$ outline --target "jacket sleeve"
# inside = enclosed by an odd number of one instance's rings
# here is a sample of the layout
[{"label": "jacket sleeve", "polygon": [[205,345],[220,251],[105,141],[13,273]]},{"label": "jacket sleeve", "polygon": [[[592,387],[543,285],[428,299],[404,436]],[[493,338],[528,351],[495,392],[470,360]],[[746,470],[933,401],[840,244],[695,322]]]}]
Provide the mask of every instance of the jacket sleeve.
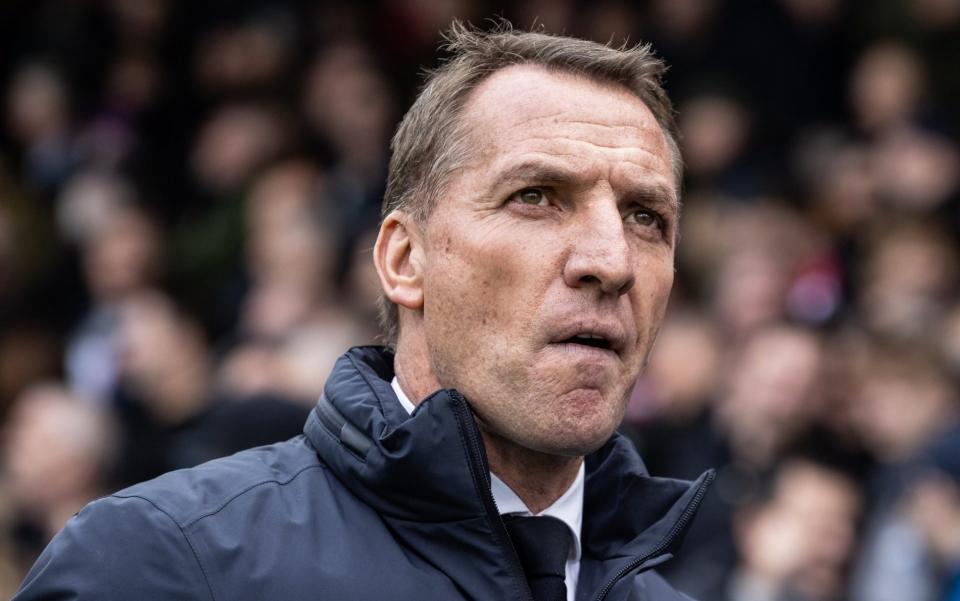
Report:
[{"label": "jacket sleeve", "polygon": [[27,575],[13,601],[177,601],[215,601],[199,559],[179,526],[172,518],[149,501],[140,497],[108,497],[89,504],[51,541]]}]

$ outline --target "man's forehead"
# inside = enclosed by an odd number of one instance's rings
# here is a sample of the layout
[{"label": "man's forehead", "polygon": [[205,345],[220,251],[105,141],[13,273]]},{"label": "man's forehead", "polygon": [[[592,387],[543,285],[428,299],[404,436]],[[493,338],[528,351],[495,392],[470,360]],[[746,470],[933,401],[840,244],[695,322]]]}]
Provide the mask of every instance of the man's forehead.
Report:
[{"label": "man's forehead", "polygon": [[628,88],[618,83],[601,81],[582,75],[536,65],[511,65],[492,74],[477,87],[468,98],[460,117],[458,138],[462,141],[465,154],[461,155],[460,166],[472,163],[490,161],[492,157],[515,150],[520,143],[533,143],[539,135],[545,140],[566,138],[590,143],[599,147],[620,147],[626,144],[649,154],[653,160],[667,167],[670,172],[670,183],[676,188],[673,150],[664,131],[647,105]]},{"label": "man's forehead", "polygon": [[546,124],[570,114],[583,113],[602,113],[606,126],[640,129],[659,129],[656,119],[644,102],[626,87],[614,82],[602,81],[579,74],[532,64],[519,64],[500,69],[482,81],[467,99],[462,116],[465,124],[481,136],[502,133],[488,125],[497,124],[507,127],[523,122],[539,121]]}]

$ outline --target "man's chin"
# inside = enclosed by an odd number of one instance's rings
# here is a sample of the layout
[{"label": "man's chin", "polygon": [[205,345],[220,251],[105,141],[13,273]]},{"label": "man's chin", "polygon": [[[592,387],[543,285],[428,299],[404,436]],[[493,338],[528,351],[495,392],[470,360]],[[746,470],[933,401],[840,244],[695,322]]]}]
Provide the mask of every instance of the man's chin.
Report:
[{"label": "man's chin", "polygon": [[575,444],[569,444],[559,447],[554,450],[554,454],[572,457],[582,457],[590,454],[596,451],[602,447],[607,443],[612,435],[612,433],[602,438],[579,442]]},{"label": "man's chin", "polygon": [[546,454],[568,457],[581,457],[591,454],[607,443],[614,433],[615,428],[603,428],[587,432],[577,432],[565,431],[562,436],[552,435],[543,437],[537,440],[527,440],[520,443],[529,449]]},{"label": "man's chin", "polygon": [[478,420],[486,439],[501,447],[514,447],[518,451],[522,449],[545,455],[574,458],[586,456],[604,445],[614,433],[615,428],[605,427],[597,427],[593,429],[573,429],[559,425],[546,431],[536,432],[536,428],[520,431],[516,431],[511,428],[497,428]]}]

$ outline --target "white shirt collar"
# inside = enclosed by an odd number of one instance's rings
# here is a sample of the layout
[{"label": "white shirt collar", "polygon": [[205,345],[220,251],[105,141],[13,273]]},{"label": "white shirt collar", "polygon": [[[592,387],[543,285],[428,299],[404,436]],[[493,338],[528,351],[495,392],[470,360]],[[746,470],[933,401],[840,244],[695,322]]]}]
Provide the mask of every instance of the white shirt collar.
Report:
[{"label": "white shirt collar", "polygon": [[[581,547],[580,536],[582,524],[585,469],[582,462],[575,480],[562,496],[538,515],[546,515],[559,519],[569,527],[573,541],[569,560],[579,562],[581,555]],[[533,515],[518,495],[499,478],[491,472],[491,492],[501,515],[512,514]],[[394,376],[391,385],[400,403],[408,413],[412,414],[415,407],[400,387],[398,379]]]},{"label": "white shirt collar", "polygon": [[[577,475],[574,481],[561,497],[537,515],[555,517],[567,525],[571,533],[573,542],[569,556],[570,560],[579,561],[581,556],[581,548],[580,535],[582,525],[583,503],[583,492],[585,476],[585,469],[582,461]],[[495,475],[491,473],[491,491],[501,515],[516,514],[528,516],[533,515],[517,494]]]}]

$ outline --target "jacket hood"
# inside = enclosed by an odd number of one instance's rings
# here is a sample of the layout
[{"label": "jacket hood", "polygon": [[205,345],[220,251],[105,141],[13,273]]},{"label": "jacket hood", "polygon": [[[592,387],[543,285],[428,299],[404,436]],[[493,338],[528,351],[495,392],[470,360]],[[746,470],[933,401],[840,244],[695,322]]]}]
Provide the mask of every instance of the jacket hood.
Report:
[{"label": "jacket hood", "polygon": [[[422,401],[409,416],[396,397],[390,383],[394,375],[392,353],[383,347],[355,347],[339,358],[321,397],[305,425],[305,434],[327,466],[350,491],[387,520],[404,536],[404,524],[417,524],[417,536],[433,532],[433,545],[452,528],[469,528],[470,536],[450,535],[450,541],[487,540],[490,546],[479,545],[476,552],[497,554],[495,524],[483,496],[489,497],[489,473],[482,447],[468,430],[475,427],[465,399],[454,390],[439,390]],[[582,538],[584,557],[581,567],[581,578],[601,580],[608,571],[646,567],[635,559],[647,555],[658,563],[671,557],[713,475],[705,474],[695,483],[650,477],[630,442],[616,434],[601,449],[587,457]],[[507,565],[488,565],[497,578],[510,578]],[[590,562],[603,562],[603,570],[590,570]]]}]

